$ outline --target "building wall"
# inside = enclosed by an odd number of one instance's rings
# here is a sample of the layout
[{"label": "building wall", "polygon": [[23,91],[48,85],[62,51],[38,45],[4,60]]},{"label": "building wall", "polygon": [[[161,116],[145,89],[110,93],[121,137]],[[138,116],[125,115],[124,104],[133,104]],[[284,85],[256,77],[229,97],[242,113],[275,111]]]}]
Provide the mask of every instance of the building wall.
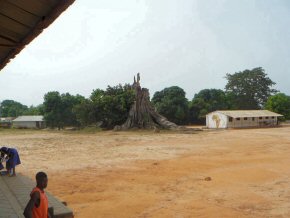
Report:
[{"label": "building wall", "polygon": [[251,127],[255,127],[259,126],[259,118],[255,117],[254,118],[250,117],[243,118],[243,117],[241,118],[232,118],[232,122],[231,123],[229,119],[228,129],[229,128],[236,128]]},{"label": "building wall", "polygon": [[[44,128],[45,126],[43,121],[24,121],[20,122],[22,121],[14,121],[13,123],[13,127],[20,128]],[[37,122],[40,124],[37,127]]]},{"label": "building wall", "polygon": [[209,128],[239,128],[256,127],[260,127],[275,126],[278,124],[277,119],[277,117],[260,117],[232,118],[217,112],[209,113],[206,117],[206,126]]},{"label": "building wall", "polygon": [[211,114],[206,115],[206,124],[208,128],[227,128],[228,122],[228,117],[223,114],[216,112],[212,112],[214,113],[209,113]]},{"label": "building wall", "polygon": [[233,118],[231,122],[229,117],[228,120],[229,120],[228,124],[228,128],[236,128],[255,127],[261,127],[272,126],[276,126],[277,124],[277,117],[248,117],[244,118]]},{"label": "building wall", "polygon": [[206,116],[206,126],[209,128],[237,128],[258,127],[264,127],[277,126],[278,124],[277,120],[278,121],[277,117],[250,117],[232,118],[220,113],[214,112],[207,115]]}]

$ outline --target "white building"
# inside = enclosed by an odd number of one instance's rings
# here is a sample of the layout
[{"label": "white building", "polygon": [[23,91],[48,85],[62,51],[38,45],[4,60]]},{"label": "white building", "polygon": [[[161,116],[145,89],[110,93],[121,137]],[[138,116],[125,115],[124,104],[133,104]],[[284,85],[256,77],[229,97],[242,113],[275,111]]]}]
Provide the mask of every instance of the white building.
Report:
[{"label": "white building", "polygon": [[12,121],[13,125],[13,127],[20,128],[45,128],[45,123],[43,117],[44,116],[38,115],[36,116],[20,116],[15,119]]},{"label": "white building", "polygon": [[210,113],[206,115],[206,124],[207,128],[239,128],[256,127],[277,126],[278,124],[278,117],[284,116],[267,110],[225,110],[223,111],[215,111]]}]

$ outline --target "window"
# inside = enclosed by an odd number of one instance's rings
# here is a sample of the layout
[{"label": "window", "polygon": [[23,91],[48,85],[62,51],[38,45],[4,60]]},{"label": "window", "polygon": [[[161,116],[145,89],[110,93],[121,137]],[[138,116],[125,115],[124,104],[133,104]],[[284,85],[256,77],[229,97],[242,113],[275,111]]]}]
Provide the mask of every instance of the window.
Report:
[{"label": "window", "polygon": [[236,118],[236,120],[240,120],[240,118]]},{"label": "window", "polygon": [[231,117],[229,117],[229,122],[232,122],[233,120],[233,118]]},{"label": "window", "polygon": [[252,121],[255,121],[255,119],[256,118],[252,117]]},{"label": "window", "polygon": [[262,118],[263,117],[259,117],[260,121]]},{"label": "window", "polygon": [[244,120],[248,120],[248,118],[246,117],[244,117]]},{"label": "window", "polygon": [[268,119],[270,117],[265,117],[265,119]]},{"label": "window", "polygon": [[272,120],[273,119],[276,117],[272,116]]}]

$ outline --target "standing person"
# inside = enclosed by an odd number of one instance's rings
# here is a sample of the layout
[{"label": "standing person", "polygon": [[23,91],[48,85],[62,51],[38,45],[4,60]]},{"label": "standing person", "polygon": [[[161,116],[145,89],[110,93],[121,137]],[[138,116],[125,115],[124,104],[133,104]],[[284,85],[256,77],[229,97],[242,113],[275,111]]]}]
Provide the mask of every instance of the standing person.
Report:
[{"label": "standing person", "polygon": [[17,149],[14,148],[2,147],[0,149],[1,154],[1,158],[3,158],[6,154],[6,158],[7,156],[8,160],[6,160],[6,168],[9,176],[16,176],[15,168],[17,164],[18,165],[21,164],[20,158],[18,153]]},{"label": "standing person", "polygon": [[30,199],[26,206],[23,215],[24,213],[25,218],[50,218],[50,216],[48,210],[48,200],[44,190],[47,186],[48,180],[46,173],[42,172],[38,172],[36,175],[36,181],[37,185],[36,186],[32,191],[30,195]]}]

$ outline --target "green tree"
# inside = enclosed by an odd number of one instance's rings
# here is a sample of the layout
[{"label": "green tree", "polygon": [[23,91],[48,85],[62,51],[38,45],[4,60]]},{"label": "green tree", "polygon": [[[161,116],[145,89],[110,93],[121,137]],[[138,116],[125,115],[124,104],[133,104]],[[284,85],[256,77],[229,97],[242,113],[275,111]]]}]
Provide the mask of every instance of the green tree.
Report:
[{"label": "green tree", "polygon": [[277,92],[277,90],[270,88],[276,84],[268,77],[263,68],[259,67],[251,70],[245,70],[241,72],[237,72],[233,74],[226,74],[226,78],[228,81],[225,87],[226,92],[228,93],[231,101],[231,109],[258,109],[262,108],[267,101],[268,97]]},{"label": "green tree", "polygon": [[80,126],[80,124],[77,119],[76,112],[75,114],[74,108],[75,106],[81,104],[81,102],[86,98],[82,97],[84,96],[78,95],[75,96],[68,93],[66,93],[61,95],[61,109],[62,107],[61,115],[61,119],[64,126]]},{"label": "green tree", "polygon": [[93,124],[94,124],[97,122],[96,117],[96,112],[93,103],[90,99],[83,99],[81,102],[73,107],[73,112],[75,113],[77,122],[82,126],[87,126]]},{"label": "green tree", "polygon": [[265,108],[271,111],[284,115],[283,119],[289,120],[290,118],[290,96],[288,96],[283,93],[279,93],[277,94],[269,97],[269,98],[266,103]]},{"label": "green tree", "polygon": [[195,123],[204,123],[206,118],[206,114],[216,110],[225,110],[229,108],[229,104],[228,101],[227,96],[223,90],[217,89],[204,89],[197,93],[189,104],[189,110],[190,122]]},{"label": "green tree", "polygon": [[28,107],[16,101],[12,100],[5,100],[1,102],[0,107],[0,116],[3,117],[17,117],[23,115],[24,113],[28,108]]},{"label": "green tree", "polygon": [[169,120],[177,124],[185,124],[187,123],[188,113],[188,101],[185,96],[185,93],[183,89],[177,86],[173,86],[164,89],[160,91],[155,92],[154,96],[153,94],[152,102],[159,113],[164,116]]},{"label": "green tree", "polygon": [[57,127],[59,129],[63,128],[64,124],[63,120],[62,119],[62,109],[63,111],[61,97],[59,93],[60,92],[54,91],[50,92],[48,92],[44,97],[44,104],[43,102],[44,110],[44,117],[47,126],[53,128]]},{"label": "green tree", "polygon": [[87,118],[91,119],[94,117],[93,122],[103,122],[102,126],[106,128],[112,128],[116,125],[120,125],[125,122],[128,116],[129,111],[134,101],[135,97],[134,90],[132,90],[130,85],[126,84],[123,87],[120,83],[119,85],[111,87],[112,86],[108,86],[106,90],[97,89],[93,91],[90,97],[91,104],[89,101],[82,103],[88,109],[93,107],[94,113],[91,112]]},{"label": "green tree", "polygon": [[46,122],[49,127],[53,128],[58,127],[56,128],[60,129],[66,126],[78,126],[81,124],[77,121],[77,117],[76,114],[74,110],[74,107],[82,102],[85,98],[82,96],[78,95],[74,96],[68,93],[62,94],[60,96],[60,93],[56,91],[52,91],[54,92],[48,92],[44,97],[43,109],[44,113],[44,118]]},{"label": "green tree", "polygon": [[44,113],[43,109],[43,105],[41,104],[37,106],[35,106],[31,105],[23,114],[24,115],[43,115]]}]

